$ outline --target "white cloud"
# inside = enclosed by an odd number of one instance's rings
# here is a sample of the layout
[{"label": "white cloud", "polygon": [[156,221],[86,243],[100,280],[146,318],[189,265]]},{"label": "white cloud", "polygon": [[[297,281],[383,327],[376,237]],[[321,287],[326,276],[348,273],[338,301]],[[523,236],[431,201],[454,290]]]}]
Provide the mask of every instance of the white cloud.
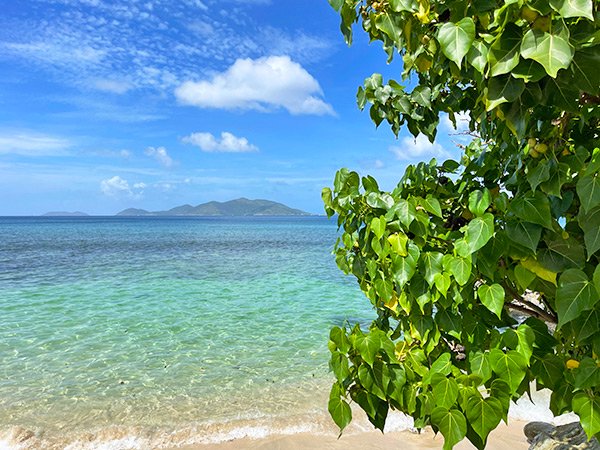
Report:
[{"label": "white cloud", "polygon": [[436,142],[431,143],[425,135],[421,134],[416,138],[410,137],[406,137],[402,139],[400,145],[392,146],[388,149],[400,160],[409,160],[430,158],[434,157],[438,158],[448,158],[451,156],[449,152],[445,150],[443,146]]},{"label": "white cloud", "polygon": [[60,156],[68,154],[67,149],[72,145],[67,139],[30,132],[8,132],[6,133],[0,133],[0,154],[15,154],[25,156]]},{"label": "white cloud", "polygon": [[254,145],[250,144],[246,138],[242,137],[237,137],[231,133],[222,131],[220,140],[210,133],[202,132],[198,132],[182,138],[183,142],[199,147],[203,152],[240,153],[256,152],[260,149]]},{"label": "white cloud", "polygon": [[118,176],[114,176],[111,178],[105,179],[101,181],[100,186],[101,192],[107,196],[117,198],[123,198],[123,197],[135,199],[141,198],[147,185],[145,182],[137,182],[132,185],[130,185],[128,181]]},{"label": "white cloud", "polygon": [[256,110],[265,112],[281,108],[288,110],[292,114],[334,115],[334,111],[331,105],[321,99],[322,91],[318,82],[299,64],[293,61],[287,56],[273,56],[256,59],[239,59],[226,71],[215,75],[212,79],[198,82],[188,81],[184,83],[175,90],[175,95],[181,103],[202,108]]},{"label": "white cloud", "polygon": [[374,168],[376,169],[380,169],[386,166],[385,165],[381,160],[380,160],[378,159],[374,161]]},{"label": "white cloud", "polygon": [[100,186],[101,190],[105,195],[115,197],[123,195],[129,196],[133,196],[133,193],[129,184],[127,181],[118,176],[114,176],[113,178],[107,179],[101,181]]},{"label": "white cloud", "polygon": [[93,81],[93,87],[98,90],[105,92],[113,93],[118,94],[124,94],[132,88],[131,84],[125,81],[114,80],[108,79],[98,79]]},{"label": "white cloud", "polygon": [[162,165],[168,168],[172,166],[174,161],[172,159],[168,154],[165,147],[160,147],[156,148],[152,147],[148,147],[145,151],[146,155],[155,159]]}]

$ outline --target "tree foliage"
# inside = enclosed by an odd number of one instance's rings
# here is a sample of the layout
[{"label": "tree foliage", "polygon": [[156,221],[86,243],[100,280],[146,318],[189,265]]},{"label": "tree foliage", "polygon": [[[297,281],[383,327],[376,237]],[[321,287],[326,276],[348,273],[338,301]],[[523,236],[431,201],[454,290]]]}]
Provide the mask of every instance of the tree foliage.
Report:
[{"label": "tree foliage", "polygon": [[415,136],[423,134],[433,141],[442,112],[453,121],[467,112],[472,139],[459,161],[421,163],[409,167],[393,192],[382,192],[374,178],[343,169],[336,174],[333,189],[322,190],[327,215],[336,215],[342,232],[335,249],[337,265],[347,274],[353,274],[378,313],[369,330],[336,327],[330,331],[331,368],[337,380],[332,388],[329,409],[335,422],[343,429],[351,421],[351,400],[361,407],[375,427],[383,430],[388,410],[396,409],[412,416],[418,428],[430,425],[444,436],[446,449],[467,437],[477,448],[484,448],[489,434],[507,416],[510,403],[529,391],[531,383],[552,390],[550,407],[555,415],[574,410],[589,437],[600,434],[600,101],[600,2],[592,0],[328,0],[341,16],[341,31],[350,44],[354,25],[359,22],[372,41],[381,41],[389,59],[402,57],[402,84],[373,73],[357,91],[358,108],[369,108],[370,116],[377,126],[386,121],[397,136],[403,126]]}]

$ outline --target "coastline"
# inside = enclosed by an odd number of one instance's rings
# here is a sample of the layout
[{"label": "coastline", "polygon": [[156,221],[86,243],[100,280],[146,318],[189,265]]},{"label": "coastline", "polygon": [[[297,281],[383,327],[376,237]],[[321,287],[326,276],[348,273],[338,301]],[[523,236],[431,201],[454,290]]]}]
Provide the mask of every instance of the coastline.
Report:
[{"label": "coastline", "polygon": [[[272,435],[258,439],[246,437],[215,444],[195,445],[178,447],[179,450],[233,450],[237,449],[264,450],[288,449],[292,450],[309,449],[356,450],[365,449],[382,450],[392,448],[401,448],[405,450],[434,449],[441,449],[443,445],[443,440],[441,435],[436,436],[431,429],[427,428],[420,433],[409,431],[397,431],[383,434],[376,430],[345,434],[338,439],[335,433],[327,435],[317,435],[306,432],[288,435]],[[523,432],[523,427],[527,422],[511,420],[508,425],[502,423],[491,434],[488,440],[487,450],[526,450],[529,446]],[[475,448],[466,438],[453,448],[459,450],[469,450]]]}]

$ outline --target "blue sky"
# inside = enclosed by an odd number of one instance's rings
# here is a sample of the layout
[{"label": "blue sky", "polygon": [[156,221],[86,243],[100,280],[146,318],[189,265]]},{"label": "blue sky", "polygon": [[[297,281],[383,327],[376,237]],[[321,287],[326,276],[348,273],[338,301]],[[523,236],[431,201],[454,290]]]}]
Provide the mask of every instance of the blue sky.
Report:
[{"label": "blue sky", "polygon": [[402,68],[400,59],[387,66],[380,44],[370,44],[358,29],[354,45],[347,48],[339,31],[339,19],[326,0],[132,0],[125,2],[102,0],[19,0],[4,4],[0,16],[0,215],[35,215],[50,211],[84,211],[91,214],[113,214],[127,207],[161,210],[187,203],[194,205],[212,200],[224,201],[240,197],[271,199],[314,213],[321,213],[320,188],[331,184],[336,170],[343,166],[376,176],[383,187],[392,189],[408,163],[457,153],[448,121],[442,119],[437,143],[431,145],[424,139],[413,140],[404,130],[398,140],[384,124],[377,131],[365,112],[358,111],[355,100],[356,88],[374,71],[398,79]]}]

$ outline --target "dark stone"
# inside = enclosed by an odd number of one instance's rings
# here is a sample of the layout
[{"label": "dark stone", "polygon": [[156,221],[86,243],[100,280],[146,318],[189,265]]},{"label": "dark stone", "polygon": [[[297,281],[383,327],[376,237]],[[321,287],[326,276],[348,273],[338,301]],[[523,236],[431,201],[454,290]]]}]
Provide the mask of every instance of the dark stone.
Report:
[{"label": "dark stone", "polygon": [[548,423],[542,422],[534,422],[527,424],[524,428],[524,432],[530,445],[529,450],[600,450],[600,444],[595,437],[588,442],[587,436],[579,423],[576,422],[560,426],[554,426]]},{"label": "dark stone", "polygon": [[555,426],[549,423],[545,422],[531,422],[526,424],[523,430],[528,442],[531,443],[539,435],[543,433],[547,435],[551,434],[555,430]]}]

